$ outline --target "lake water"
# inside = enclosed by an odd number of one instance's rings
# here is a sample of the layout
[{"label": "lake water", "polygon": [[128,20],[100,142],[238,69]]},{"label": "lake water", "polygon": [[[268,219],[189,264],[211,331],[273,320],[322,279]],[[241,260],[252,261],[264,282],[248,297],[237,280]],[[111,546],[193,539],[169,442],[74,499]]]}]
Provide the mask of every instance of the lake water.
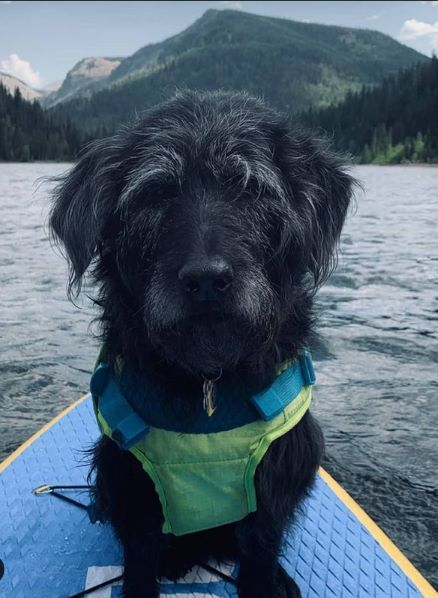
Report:
[{"label": "lake water", "polygon": [[[327,446],[326,467],[355,498],[434,584],[438,584],[438,519],[436,510],[438,491],[438,369],[438,167],[385,167],[362,166],[354,169],[366,192],[358,194],[356,211],[351,213],[344,232],[338,269],[320,293],[318,303],[323,341],[315,352],[318,382],[313,410],[324,429]],[[46,189],[35,190],[35,179],[65,171],[67,164],[0,164],[0,458],[4,457],[66,405],[86,391],[91,368],[97,353],[97,343],[88,332],[93,309],[86,305],[77,310],[65,297],[66,265],[49,244],[46,226],[48,202]]]}]

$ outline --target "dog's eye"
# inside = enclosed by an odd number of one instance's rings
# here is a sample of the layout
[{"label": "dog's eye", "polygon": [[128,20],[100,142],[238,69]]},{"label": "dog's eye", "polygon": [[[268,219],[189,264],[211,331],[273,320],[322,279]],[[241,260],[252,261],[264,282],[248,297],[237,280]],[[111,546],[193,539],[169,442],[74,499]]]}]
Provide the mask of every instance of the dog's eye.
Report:
[{"label": "dog's eye", "polygon": [[164,184],[157,184],[152,186],[147,189],[145,194],[148,201],[155,203],[165,202],[171,199],[176,196],[177,190],[177,186],[172,183],[166,183]]},{"label": "dog's eye", "polygon": [[166,206],[168,202],[176,195],[177,190],[175,185],[169,184],[155,184],[145,187],[133,197],[129,201],[130,208],[135,210],[139,209],[141,210],[147,207],[153,207],[162,208]]},{"label": "dog's eye", "polygon": [[148,196],[153,200],[159,200],[164,199],[170,196],[175,191],[171,185],[157,185],[152,188],[148,190]]}]

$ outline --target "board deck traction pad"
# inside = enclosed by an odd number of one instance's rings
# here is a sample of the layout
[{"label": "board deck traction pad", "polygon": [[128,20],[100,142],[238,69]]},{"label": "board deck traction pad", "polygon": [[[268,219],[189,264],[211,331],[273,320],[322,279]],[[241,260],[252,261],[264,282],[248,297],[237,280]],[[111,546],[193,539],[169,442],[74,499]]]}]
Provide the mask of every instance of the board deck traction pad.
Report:
[{"label": "board deck traction pad", "polygon": [[[0,598],[65,598],[122,573],[122,551],[109,525],[91,524],[86,512],[51,496],[36,496],[31,490],[43,484],[85,484],[89,465],[84,452],[99,436],[90,396],[86,394],[56,417],[20,447],[0,465],[0,556],[5,566],[4,576],[0,581]],[[436,598],[438,594],[406,558],[342,488],[321,468],[311,494],[304,502],[301,512],[286,536],[281,562],[300,587],[303,598]],[[201,568],[195,568],[177,583],[162,581],[160,596],[237,598],[236,586]],[[93,598],[115,598],[121,596],[120,583],[89,594]],[[237,564],[223,563],[218,566],[227,574],[237,575]],[[86,503],[89,497],[81,492],[71,495]]]}]

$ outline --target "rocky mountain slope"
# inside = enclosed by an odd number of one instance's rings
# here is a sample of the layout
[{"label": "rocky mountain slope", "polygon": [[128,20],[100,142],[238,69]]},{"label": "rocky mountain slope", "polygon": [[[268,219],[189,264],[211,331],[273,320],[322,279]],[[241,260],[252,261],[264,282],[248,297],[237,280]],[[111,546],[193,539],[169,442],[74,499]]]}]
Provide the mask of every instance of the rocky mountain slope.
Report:
[{"label": "rocky mountain slope", "polygon": [[27,100],[32,100],[41,98],[43,94],[41,91],[34,89],[18,78],[6,73],[0,71],[0,83],[13,95],[16,89],[18,88],[23,98]]},{"label": "rocky mountain slope", "polygon": [[76,97],[88,95],[94,91],[98,90],[106,79],[110,76],[111,72],[119,66],[121,62],[121,58],[87,57],[78,62],[67,74],[59,89],[48,95],[43,102],[46,107],[49,107]]}]

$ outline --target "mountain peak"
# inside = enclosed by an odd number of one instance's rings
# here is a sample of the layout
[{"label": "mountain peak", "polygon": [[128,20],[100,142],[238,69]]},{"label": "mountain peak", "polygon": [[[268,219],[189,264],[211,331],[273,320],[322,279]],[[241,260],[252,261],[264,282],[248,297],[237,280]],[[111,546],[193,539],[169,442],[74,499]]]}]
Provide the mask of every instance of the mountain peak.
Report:
[{"label": "mountain peak", "polygon": [[111,58],[90,56],[92,57],[86,57],[77,62],[67,75],[71,77],[86,77],[96,79],[105,78],[120,64],[121,60],[120,58]]},{"label": "mountain peak", "polygon": [[67,73],[66,77],[57,91],[49,95],[46,101],[46,105],[53,106],[60,102],[66,101],[70,99],[74,96],[91,94],[91,88],[96,91],[99,87],[99,84],[106,80],[110,75],[114,69],[118,67],[123,59],[119,58],[100,57],[90,56],[82,59],[75,64],[71,70]]},{"label": "mountain peak", "polygon": [[[360,89],[363,84],[375,85],[388,75],[417,62],[429,60],[414,50],[403,45],[387,35],[369,30],[308,23],[253,14],[232,9],[219,10],[211,8],[183,31],[161,42],[146,45],[122,61],[105,77],[84,88],[88,95],[97,92],[93,102],[82,101],[67,108],[82,127],[88,118],[88,126],[104,124],[111,127],[169,96],[175,88],[244,90],[254,95],[263,97],[273,106],[292,115],[312,107],[323,107],[341,101],[348,92]],[[84,64],[78,63],[69,75],[70,80],[75,72],[94,68],[88,58]],[[95,114],[95,102],[105,107]],[[79,95],[85,95],[82,88]]]}]

